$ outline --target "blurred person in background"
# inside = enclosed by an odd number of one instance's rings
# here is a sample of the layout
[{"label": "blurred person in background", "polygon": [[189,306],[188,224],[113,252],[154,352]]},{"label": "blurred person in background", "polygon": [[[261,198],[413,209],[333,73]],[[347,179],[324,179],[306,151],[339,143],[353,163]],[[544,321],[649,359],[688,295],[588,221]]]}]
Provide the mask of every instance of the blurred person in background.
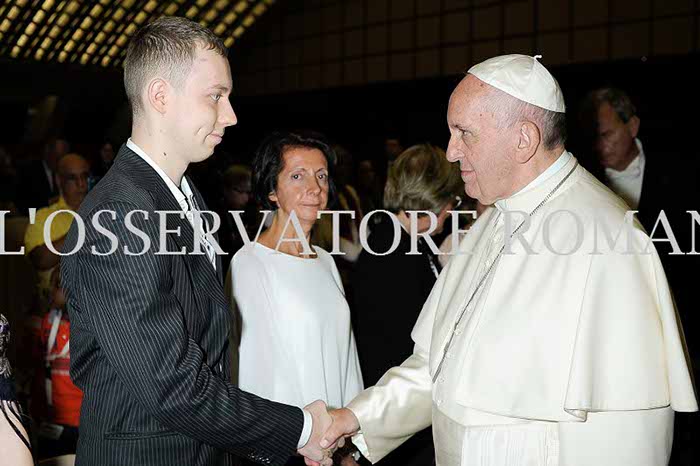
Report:
[{"label": "blurred person in background", "polygon": [[70,361],[70,322],[66,307],[65,295],[60,283],[60,269],[56,266],[51,275],[52,292],[50,305],[42,320],[41,329],[41,340],[45,364],[42,382],[45,386],[47,415],[39,430],[39,457],[44,458],[75,453],[78,439],[80,409],[84,393],[74,385],[69,375]]},{"label": "blurred person in background", "polygon": [[0,146],[0,210],[4,210],[9,211],[11,216],[17,214],[17,208],[16,204],[18,183],[17,173],[11,156],[4,147]]},{"label": "blurred person in background", "polygon": [[[89,165],[85,158],[75,153],[64,155],[58,163],[56,179],[60,195],[57,201],[49,206],[38,210],[34,223],[29,224],[25,233],[25,251],[38,273],[38,288],[40,300],[40,308],[45,309],[47,305],[50,289],[49,279],[53,269],[59,262],[60,256],[49,249],[45,242],[44,233],[44,226],[49,216],[55,212],[63,210],[70,210],[77,212],[88,191]],[[74,218],[71,213],[61,212],[52,219],[50,231],[50,237],[53,247],[57,251],[61,251],[66,236]]]},{"label": "blurred person in background", "polygon": [[104,141],[100,147],[98,155],[98,158],[91,171],[95,179],[95,183],[106,174],[113,164],[115,156],[116,156],[114,146],[110,141]]},{"label": "blurred person in background", "polygon": [[382,208],[383,188],[383,184],[376,170],[374,161],[370,159],[364,159],[359,162],[357,170],[357,190],[361,205],[362,210],[365,215],[375,210]]},{"label": "blurred person in background", "polygon": [[[350,313],[336,265],[329,253],[317,246],[311,246],[311,251],[305,251],[290,220],[294,214],[308,243],[319,211],[324,210],[336,192],[330,172],[335,162],[335,154],[329,145],[317,134],[276,132],[268,136],[262,143],[253,161],[253,192],[264,209],[274,211],[272,225],[260,235],[258,242],[246,245],[235,254],[230,267],[231,296],[239,322],[237,379],[240,388],[271,400],[302,407],[318,398],[333,407],[341,407],[362,390],[363,384],[350,318]],[[288,464],[303,464],[302,458],[292,458]],[[352,463],[352,458],[345,458],[344,463]]]},{"label": "blurred person in background", "polygon": [[[655,238],[671,237],[657,222],[662,211],[666,217],[679,250],[685,253],[695,251],[693,230],[690,226],[691,218],[687,211],[698,211],[700,167],[694,154],[674,153],[666,140],[661,146],[654,146],[652,134],[644,133],[644,144],[640,135],[642,121],[632,100],[622,89],[606,87],[591,91],[584,99],[579,114],[579,121],[583,134],[587,135],[588,147],[592,155],[593,172],[632,209],[648,234]],[[679,254],[672,242],[657,242],[655,244],[677,304],[679,314],[684,324],[686,340],[697,379],[700,375],[700,333],[698,329],[697,300],[694,294],[696,272],[700,265],[699,257],[689,254]],[[697,464],[699,457],[690,458],[696,443],[692,438],[700,433],[700,422],[695,414],[677,413],[676,418],[675,440],[672,463]]]},{"label": "blurred person in background", "polygon": [[218,212],[221,222],[220,228],[218,232],[220,247],[227,255],[222,257],[222,265],[227,271],[231,258],[244,245],[244,241],[232,215],[228,211],[242,211],[241,218],[249,239],[253,240],[257,231],[256,214],[251,194],[251,182],[252,174],[249,166],[237,164],[227,167],[222,176],[222,197],[220,203],[221,207]]},{"label": "blurred person in background", "polygon": [[19,184],[18,201],[21,212],[26,213],[29,208],[37,208],[45,207],[56,202],[56,198],[59,194],[59,186],[56,176],[58,172],[58,161],[70,151],[70,145],[65,139],[52,137],[44,143],[43,148],[42,158],[38,160],[32,160],[22,165],[19,170],[20,186]]},{"label": "blurred person in background", "polygon": [[[447,161],[443,150],[425,143],[410,147],[399,156],[390,169],[384,192],[384,204],[387,210],[395,214],[400,224],[400,239],[397,247],[387,255],[376,255],[364,249],[361,253],[353,276],[354,296],[354,311],[357,317],[356,334],[364,380],[367,386],[374,385],[389,368],[402,362],[412,353],[413,345],[410,335],[423,305],[435,283],[441,268],[436,256],[422,237],[417,240],[418,255],[409,254],[411,248],[409,211],[430,211],[438,218],[434,227],[428,214],[417,214],[417,233],[427,233],[431,227],[430,235],[440,234],[450,211],[458,207],[458,196],[463,195],[463,185],[458,166]],[[434,456],[431,428],[420,432],[384,460],[387,465],[411,465],[420,466],[432,463]],[[376,214],[381,219],[374,227],[368,241],[369,248],[376,253],[383,254],[392,248],[396,227],[386,215]]]},{"label": "blurred person in background", "polygon": [[27,417],[23,415],[17,399],[12,371],[7,355],[9,349],[11,333],[9,323],[4,316],[0,313],[0,456],[2,463],[15,466],[30,466],[34,464],[32,457],[31,447],[28,434],[29,426]]},{"label": "blurred person in background", "polygon": [[[352,154],[345,148],[339,145],[333,145],[333,150],[337,157],[337,163],[333,172],[336,189],[336,204],[328,209],[354,213],[354,219],[348,214],[341,214],[338,218],[338,248],[341,253],[333,256],[339,271],[350,306],[352,310],[352,282],[350,278],[356,261],[362,249],[359,238],[359,226],[363,216],[361,202],[354,186],[354,170]],[[311,242],[327,250],[333,250],[333,217],[327,214],[320,217],[312,230]]]}]

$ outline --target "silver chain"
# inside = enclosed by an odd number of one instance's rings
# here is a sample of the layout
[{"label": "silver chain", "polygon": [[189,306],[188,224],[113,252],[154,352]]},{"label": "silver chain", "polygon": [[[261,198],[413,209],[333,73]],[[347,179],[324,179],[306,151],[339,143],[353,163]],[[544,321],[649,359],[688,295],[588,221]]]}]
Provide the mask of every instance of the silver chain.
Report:
[{"label": "silver chain", "polygon": [[[505,248],[505,241],[497,254],[496,258],[488,268],[478,283],[466,304],[461,311],[454,325],[449,338],[443,350],[441,358],[432,380],[434,384],[442,369],[446,356],[449,351],[457,329],[473,300],[500,259]],[[578,166],[578,161],[567,174],[528,215],[528,218],[532,217],[552,196],[564,183],[571,175]],[[513,231],[510,236],[511,240],[525,223],[524,219]]]}]

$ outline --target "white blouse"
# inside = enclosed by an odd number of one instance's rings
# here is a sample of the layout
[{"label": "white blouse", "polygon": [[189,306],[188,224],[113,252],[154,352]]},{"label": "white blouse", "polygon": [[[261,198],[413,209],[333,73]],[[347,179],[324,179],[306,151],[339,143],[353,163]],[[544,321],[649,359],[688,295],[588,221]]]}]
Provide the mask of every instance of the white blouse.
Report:
[{"label": "white blouse", "polygon": [[314,246],[318,258],[305,259],[278,252],[259,243],[250,243],[237,252],[231,262],[230,281],[232,301],[239,320],[237,331],[240,342],[238,349],[238,384],[241,389],[278,402],[302,407],[318,399],[325,401],[331,407],[343,407],[364,388],[350,318],[350,313],[339,274],[332,258],[324,249]]}]

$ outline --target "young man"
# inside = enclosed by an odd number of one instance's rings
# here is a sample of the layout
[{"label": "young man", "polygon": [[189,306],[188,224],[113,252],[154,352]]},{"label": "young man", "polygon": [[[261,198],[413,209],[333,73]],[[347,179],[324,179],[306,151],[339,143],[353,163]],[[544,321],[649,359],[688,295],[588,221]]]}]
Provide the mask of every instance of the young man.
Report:
[{"label": "young man", "polygon": [[236,124],[236,117],[228,99],[232,85],[225,47],[213,33],[186,19],[164,16],[141,29],[133,38],[127,52],[124,75],[126,91],[133,113],[132,136],[119,152],[111,170],[90,193],[78,212],[84,221],[84,239],[75,221],[63,248],[68,254],[61,263],[72,327],[71,376],[84,393],[77,458],[77,465],[209,465],[232,464],[234,454],[265,464],[281,465],[296,451],[329,465],[328,453],[318,447],[319,436],[331,423],[323,402],[314,402],[303,410],[265,400],[241,391],[228,382],[230,369],[227,344],[230,326],[228,306],[221,287],[222,267],[215,250],[215,238],[203,236],[203,249],[194,247],[195,237],[207,234],[209,226],[192,212],[207,209],[204,200],[184,173],[189,164],[207,159],[222,139],[226,127]]}]

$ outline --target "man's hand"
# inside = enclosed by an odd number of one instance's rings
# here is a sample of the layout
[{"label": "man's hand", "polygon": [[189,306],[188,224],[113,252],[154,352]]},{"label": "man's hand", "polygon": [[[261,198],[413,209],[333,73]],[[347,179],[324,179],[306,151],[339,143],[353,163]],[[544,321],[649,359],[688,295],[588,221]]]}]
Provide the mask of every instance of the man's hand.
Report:
[{"label": "man's hand", "polygon": [[332,423],[330,427],[325,433],[320,442],[321,448],[328,448],[337,444],[339,440],[344,442],[344,438],[351,436],[358,432],[360,428],[359,421],[353,412],[346,408],[341,409],[328,411],[332,419]]},{"label": "man's hand", "polygon": [[332,424],[333,420],[327,410],[326,404],[322,400],[317,400],[303,408],[312,415],[313,425],[311,435],[307,443],[302,448],[298,450],[298,453],[306,458],[307,464],[319,464],[323,466],[332,466],[332,452],[327,446],[322,448],[319,444],[324,434]]}]

